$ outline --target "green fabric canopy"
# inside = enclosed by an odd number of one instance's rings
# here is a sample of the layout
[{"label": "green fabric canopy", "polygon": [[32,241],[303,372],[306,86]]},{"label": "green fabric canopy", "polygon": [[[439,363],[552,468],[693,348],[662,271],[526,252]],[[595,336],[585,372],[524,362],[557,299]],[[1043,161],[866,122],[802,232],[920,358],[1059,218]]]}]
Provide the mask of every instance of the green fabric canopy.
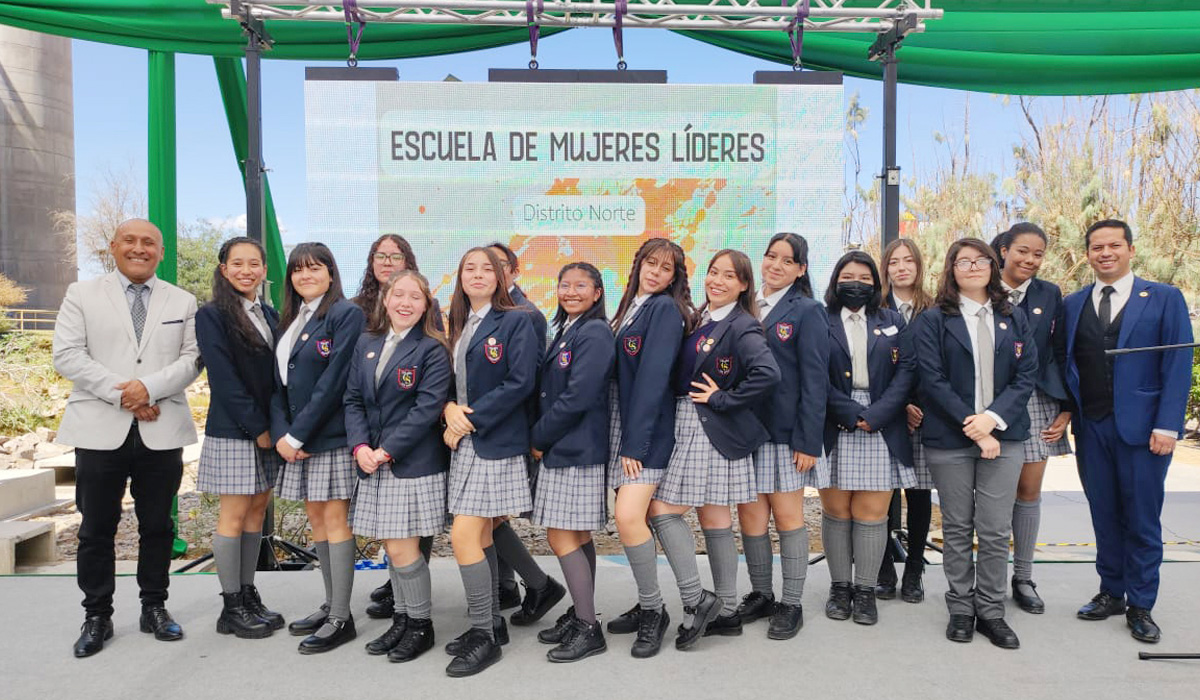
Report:
[{"label": "green fabric canopy", "polygon": [[[945,10],[944,19],[926,21],[927,32],[908,36],[900,53],[899,78],[902,82],[959,89],[1018,94],[1101,94],[1176,90],[1200,86],[1200,8],[1194,0],[938,0],[932,4]],[[0,4],[0,23],[92,41],[156,50],[232,57],[241,55],[245,44],[237,22],[220,18],[220,8],[203,0],[10,0]],[[358,56],[363,59],[388,59],[447,54],[527,41],[526,29],[460,25],[420,25],[374,24],[367,27]],[[348,56],[345,28],[339,23],[270,20],[266,25],[276,44],[265,57],[306,60],[340,60]],[[804,65],[809,68],[839,70],[851,75],[879,78],[880,67],[865,58],[871,35],[808,32],[804,42]],[[783,32],[729,31],[725,32],[683,32],[689,37],[743,53],[790,65],[792,52]],[[850,0],[849,5],[878,6],[877,0]],[[705,5],[709,0],[676,0]]]}]

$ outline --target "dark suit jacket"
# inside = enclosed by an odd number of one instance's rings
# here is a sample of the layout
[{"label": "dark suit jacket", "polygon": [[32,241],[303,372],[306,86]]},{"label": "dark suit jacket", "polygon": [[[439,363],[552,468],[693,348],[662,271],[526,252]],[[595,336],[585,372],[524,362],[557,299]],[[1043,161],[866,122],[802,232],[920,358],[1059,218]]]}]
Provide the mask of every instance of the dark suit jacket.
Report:
[{"label": "dark suit jacket", "polygon": [[[973,442],[962,433],[962,425],[967,416],[974,414],[976,365],[965,320],[961,315],[947,315],[937,306],[924,311],[914,324],[917,361],[925,412],[922,434],[923,445],[939,449],[956,449],[972,446]],[[997,414],[1007,423],[1007,430],[993,432],[996,439],[1022,441],[1028,437],[1030,424],[1027,406],[1038,371],[1038,350],[1024,312],[1016,307],[1011,315],[994,314],[994,400],[984,408]]]},{"label": "dark suit jacket", "polygon": [[881,433],[892,455],[903,464],[911,465],[913,461],[911,442],[908,437],[905,408],[911,395],[914,378],[913,358],[903,351],[902,340],[904,321],[898,312],[882,308],[866,317],[867,335],[867,358],[871,404],[867,407],[853,400],[852,359],[840,309],[827,311],[828,331],[831,339],[828,369],[829,393],[825,426],[825,448],[828,453],[836,445],[839,431],[856,429],[856,423],[860,418],[866,421],[874,431]]},{"label": "dark suit jacket", "polygon": [[[386,334],[363,334],[358,340],[351,361],[345,399],[345,420],[348,448],[353,449],[361,444],[374,448],[382,447],[392,458],[391,473],[398,478],[417,478],[445,471],[448,467],[448,452],[442,438],[441,413],[448,398],[451,376],[451,361],[447,350],[440,342],[423,334],[421,327],[414,327],[396,347],[389,359],[379,383],[374,380]],[[359,470],[359,477],[368,477],[366,473]]]},{"label": "dark suit jacket", "polygon": [[[1113,373],[1114,417],[1121,440],[1129,445],[1147,445],[1152,429],[1171,430],[1182,435],[1185,411],[1191,384],[1192,350],[1183,349],[1174,351],[1133,353],[1114,357]],[[1131,295],[1123,309],[1117,348],[1132,348],[1193,342],[1193,337],[1187,305],[1180,291],[1172,286],[1135,277]],[[1080,403],[1079,374],[1074,358],[1075,337],[1083,304],[1091,303],[1092,284],[1064,299],[1066,355],[1066,385],[1075,404]]]},{"label": "dark suit jacket", "polygon": [[1034,277],[1019,306],[1025,312],[1037,349],[1039,369],[1035,388],[1063,403],[1068,398],[1060,362],[1055,357],[1054,344],[1060,340],[1054,336],[1061,336],[1064,330],[1062,326],[1063,296],[1059,287],[1052,283]]},{"label": "dark suit jacket", "polygon": [[548,322],[546,317],[542,312],[524,293],[519,286],[514,286],[510,296],[514,304],[528,310],[532,315],[535,328],[543,348],[548,340]]},{"label": "dark suit jacket", "polygon": [[609,410],[608,391],[614,360],[613,335],[606,321],[599,318],[573,324],[545,354],[540,373],[540,415],[532,430],[532,445],[544,453],[543,462],[549,468],[606,464],[609,460]]},{"label": "dark suit jacket", "polygon": [[210,302],[198,310],[196,317],[196,336],[202,359],[207,369],[210,392],[210,402],[205,428],[206,436],[253,440],[270,428],[271,399],[274,389],[275,359],[273,350],[279,314],[267,304],[261,305],[272,340],[268,345],[248,348],[235,340],[233,320],[228,318]]},{"label": "dark suit jacket", "polygon": [[674,445],[675,400],[670,385],[676,356],[683,337],[683,320],[673,300],[665,294],[657,294],[647,298],[629,324],[616,332],[615,368],[618,385],[621,427],[620,455],[641,461],[646,468],[666,468]]},{"label": "dark suit jacket", "polygon": [[823,305],[803,294],[797,284],[793,286],[762,321],[767,342],[781,374],[781,380],[771,391],[767,400],[756,402],[754,410],[761,423],[769,430],[771,442],[790,445],[793,450],[813,456],[822,455],[825,416],[829,385],[827,377],[830,347],[827,317]]}]

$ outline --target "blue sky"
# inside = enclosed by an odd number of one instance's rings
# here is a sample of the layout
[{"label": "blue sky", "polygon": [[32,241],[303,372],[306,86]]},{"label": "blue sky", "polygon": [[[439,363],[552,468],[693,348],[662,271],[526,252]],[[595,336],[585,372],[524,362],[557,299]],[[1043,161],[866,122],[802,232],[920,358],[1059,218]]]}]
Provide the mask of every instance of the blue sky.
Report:
[{"label": "blue sky", "polygon": [[[77,209],[86,213],[103,170],[131,168],[144,187],[146,168],[147,63],[146,51],[74,41],[74,70]],[[209,219],[234,221],[244,212],[244,198],[210,57],[182,55],[177,57],[178,214],[181,220]],[[960,134],[965,105],[970,101],[972,161],[989,170],[1002,171],[1012,144],[1020,139],[1023,123],[1019,110],[993,95],[900,85],[898,161],[904,175],[930,168],[946,149],[934,141],[934,132]],[[306,240],[303,76],[305,66],[322,64],[293,61],[264,61],[264,154],[277,210],[288,244]],[[750,83],[755,70],[780,70],[783,66],[726,51],[662,30],[640,29],[625,32],[625,57],[632,69],[666,69],[670,83]],[[369,64],[398,66],[401,80],[441,80],[450,73],[465,81],[486,81],[489,67],[524,68],[529,58],[527,43],[507,47],[447,56]],[[543,68],[613,68],[616,60],[609,29],[578,29],[539,41],[539,61]],[[880,168],[882,129],[881,82],[847,78],[846,99],[856,92],[871,113],[860,137],[864,171],[875,172]]]}]

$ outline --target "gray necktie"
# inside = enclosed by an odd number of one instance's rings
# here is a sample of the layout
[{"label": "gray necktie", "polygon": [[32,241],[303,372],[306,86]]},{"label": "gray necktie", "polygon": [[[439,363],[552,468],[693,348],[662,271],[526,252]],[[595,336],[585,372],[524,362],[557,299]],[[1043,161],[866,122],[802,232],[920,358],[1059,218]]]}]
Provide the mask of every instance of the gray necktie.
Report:
[{"label": "gray necktie", "polygon": [[293,352],[304,327],[311,313],[310,308],[306,305],[301,308],[294,324],[295,328],[290,335],[291,339],[289,343],[289,357]]},{"label": "gray necktie", "polygon": [[460,405],[467,405],[467,381],[466,356],[473,336],[480,319],[472,313],[468,318],[467,322],[455,353],[455,370],[457,401]]},{"label": "gray necktie", "polygon": [[254,303],[251,307],[251,313],[256,321],[255,326],[263,340],[270,346],[271,342],[270,333],[262,307],[260,303]]},{"label": "gray necktie", "polygon": [[900,306],[900,312],[906,323],[912,322],[911,321],[913,310],[912,304],[908,302],[903,302]]},{"label": "gray necktie", "polygon": [[1015,306],[1020,305],[1023,295],[1020,289],[1013,289],[1009,291],[1008,295],[1011,304]]},{"label": "gray necktie", "polygon": [[869,379],[867,357],[867,343],[865,321],[863,316],[856,312],[849,315],[850,324],[849,333],[851,346],[852,364],[852,384],[854,389],[869,389]]},{"label": "gray necktie", "polygon": [[1099,310],[1098,314],[1102,329],[1106,333],[1111,323],[1111,295],[1115,292],[1115,288],[1110,285],[1105,287],[1101,290],[1102,296],[1099,306]]},{"label": "gray necktie", "polygon": [[379,386],[387,364],[394,352],[399,340],[399,335],[395,334],[391,334],[386,340],[380,353],[378,363],[375,372],[375,384]]},{"label": "gray necktie", "polygon": [[147,312],[144,300],[144,294],[147,289],[147,284],[131,283],[128,288],[134,292],[134,298],[131,308],[131,316],[136,338],[140,345],[146,319]]},{"label": "gray necktie", "polygon": [[977,367],[980,379],[981,394],[977,402],[977,408],[981,411],[989,407],[994,398],[994,358],[995,350],[992,332],[988,319],[987,308],[983,306],[977,313]]}]

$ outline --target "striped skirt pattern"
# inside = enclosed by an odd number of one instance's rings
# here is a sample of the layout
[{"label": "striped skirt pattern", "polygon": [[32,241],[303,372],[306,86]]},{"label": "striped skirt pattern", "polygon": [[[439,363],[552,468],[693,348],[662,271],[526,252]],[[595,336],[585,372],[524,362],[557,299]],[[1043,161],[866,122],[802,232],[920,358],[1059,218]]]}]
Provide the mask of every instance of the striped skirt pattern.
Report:
[{"label": "striped skirt pattern", "polygon": [[448,511],[455,515],[490,517],[519,514],[533,509],[525,455],[518,455],[501,459],[492,460],[479,457],[473,446],[473,437],[469,435],[463,437],[451,457],[448,491]]},{"label": "striped skirt pattern", "polygon": [[692,400],[685,396],[676,401],[675,445],[664,476],[654,497],[668,504],[697,507],[703,505],[731,505],[757,501],[758,493],[755,483],[755,470],[752,455],[736,460],[727,459],[714,447],[703,430],[697,410]]},{"label": "striped skirt pattern", "polygon": [[818,456],[816,466],[804,472],[798,472],[793,459],[793,450],[789,444],[766,442],[756,450],[753,457],[757,492],[764,494],[793,492],[808,487],[820,489],[828,487],[830,482],[830,471],[828,459],[823,455]]},{"label": "striped skirt pattern", "polygon": [[314,454],[307,458],[290,464],[285,462],[281,465],[278,480],[278,496],[283,499],[299,501],[314,501],[347,500],[353,497],[357,483],[356,462],[348,448],[336,448]]},{"label": "striped skirt pattern", "polygon": [[197,489],[203,493],[235,495],[254,495],[273,488],[283,460],[273,448],[259,448],[254,440],[206,436],[202,445],[198,469]]},{"label": "striped skirt pattern", "polygon": [[[881,433],[856,430],[839,433],[837,441],[829,456],[832,487],[843,490],[890,491],[896,488],[911,488],[916,486],[917,480],[913,468],[903,464],[893,457]],[[870,405],[870,396],[867,390],[854,389],[850,398],[863,405]]]},{"label": "striped skirt pattern", "polygon": [[600,464],[587,466],[550,468],[541,464],[538,477],[538,488],[534,497],[532,522],[540,526],[564,530],[581,531],[604,530],[608,518],[605,485],[605,465]]},{"label": "striped skirt pattern", "polygon": [[1024,458],[1025,463],[1045,461],[1050,457],[1071,454],[1071,448],[1065,432],[1059,440],[1053,443],[1046,443],[1039,434],[1048,427],[1061,411],[1060,403],[1040,390],[1035,388],[1030,397],[1027,407],[1030,423],[1029,437],[1023,442]]},{"label": "striped skirt pattern", "polygon": [[443,472],[416,478],[396,478],[387,466],[381,466],[375,473],[359,481],[352,523],[354,535],[377,539],[398,539],[436,535],[444,530],[447,474]]}]

